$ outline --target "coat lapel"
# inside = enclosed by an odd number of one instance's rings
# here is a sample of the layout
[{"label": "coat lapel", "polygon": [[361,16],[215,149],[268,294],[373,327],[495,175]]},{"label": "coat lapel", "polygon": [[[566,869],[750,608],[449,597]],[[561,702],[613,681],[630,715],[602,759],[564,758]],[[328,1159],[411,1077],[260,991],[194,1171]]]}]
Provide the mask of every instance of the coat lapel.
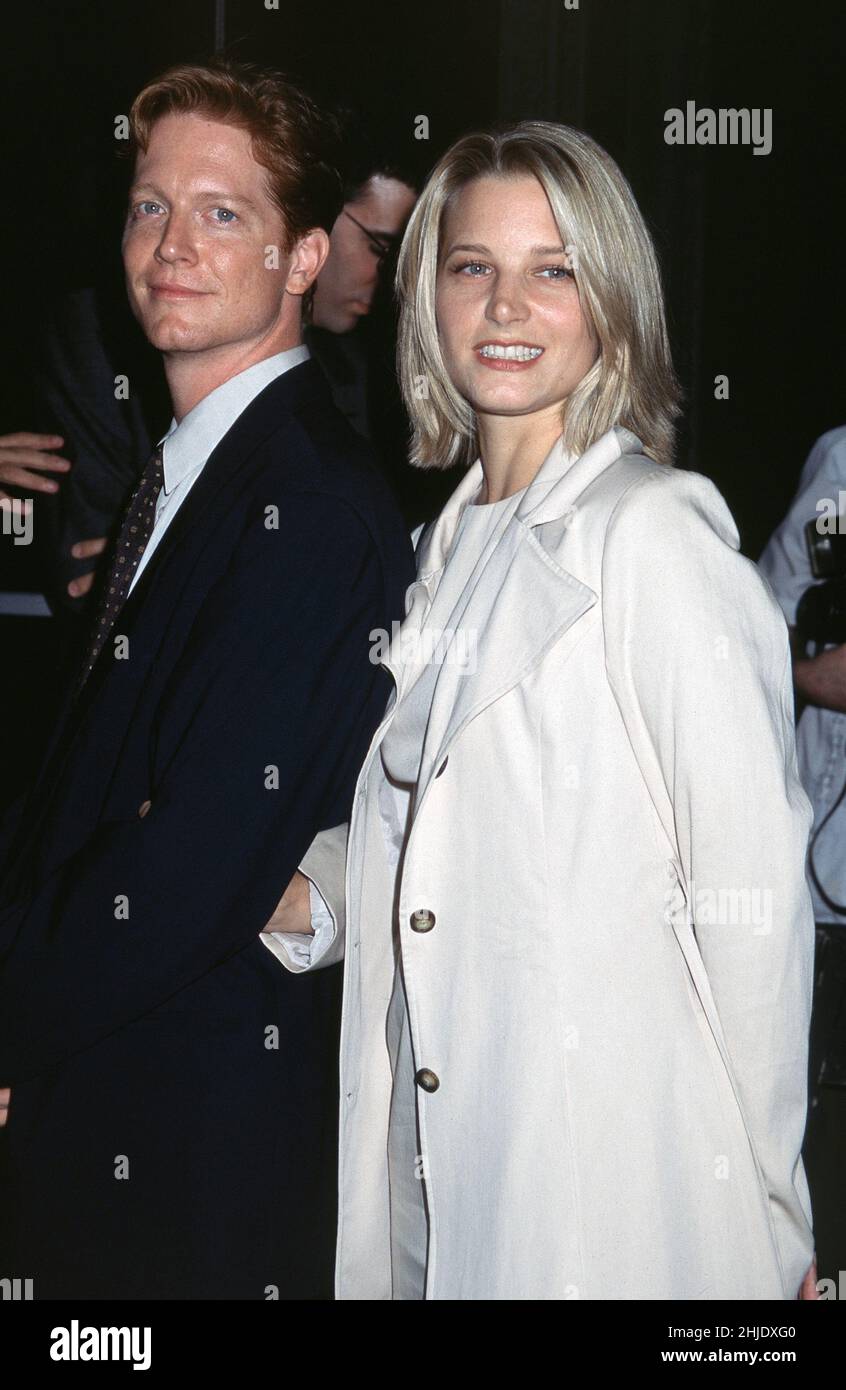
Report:
[{"label": "coat lapel", "polygon": [[[455,738],[472,718],[519,683],[597,601],[597,593],[562,567],[558,558],[561,536],[577,515],[576,498],[622,453],[640,453],[640,443],[629,431],[613,428],[576,460],[565,454],[560,441],[554,446],[502,534],[475,585],[461,621],[463,646],[450,645],[438,671],[424,745],[416,801],[419,810],[430,782]],[[421,538],[418,554],[418,580],[406,592],[407,616],[384,662],[398,685],[397,703],[402,699],[405,670],[403,645],[414,640],[424,627],[426,614],[443,570],[462,511],[483,479],[479,460],[468,471],[429,533]]]},{"label": "coat lapel", "polygon": [[[417,794],[417,806],[421,805],[427,786],[455,739],[470,720],[526,677],[550,649],[596,601],[595,591],[555,564],[532,530],[515,515],[493,552],[473,592],[461,620],[463,647],[456,651],[454,642],[448,649],[437,676],[423,750]],[[466,664],[457,658],[470,657]]]}]

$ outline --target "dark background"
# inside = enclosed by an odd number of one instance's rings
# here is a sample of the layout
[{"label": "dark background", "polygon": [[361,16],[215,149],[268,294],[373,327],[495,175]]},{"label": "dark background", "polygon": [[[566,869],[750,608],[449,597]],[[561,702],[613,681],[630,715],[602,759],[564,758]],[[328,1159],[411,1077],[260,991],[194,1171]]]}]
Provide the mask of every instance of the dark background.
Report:
[{"label": "dark background", "polygon": [[[582,126],[611,151],[629,178],[655,236],[665,273],[672,338],[687,401],[679,462],[714,477],[736,515],[746,551],[755,556],[785,509],[806,453],[818,434],[844,421],[842,322],[837,306],[842,277],[843,5],[819,0],[795,8],[745,0],[583,0],[571,11],[564,0],[370,0],[366,6],[327,0],[265,8],[264,0],[50,0],[7,18],[1,70],[5,96],[2,314],[4,359],[0,376],[0,432],[41,426],[28,363],[46,302],[64,286],[84,283],[116,257],[125,165],[115,156],[114,122],[144,81],[171,62],[208,55],[222,33],[228,53],[278,65],[330,95],[344,92],[414,143],[414,116],[426,114],[431,128],[423,165],[430,164],[459,133],[498,119],[544,117]],[[664,141],[664,111],[691,100],[701,107],[771,107],[774,150],[764,158],[750,148],[667,146]],[[730,400],[714,400],[715,375],[729,375]]]},{"label": "dark background", "polygon": [[[327,96],[351,99],[413,146],[415,116],[428,116],[431,141],[418,155],[429,166],[460,133],[499,120],[547,118],[584,128],[610,151],[627,175],[654,235],[664,272],[673,352],[686,395],[678,462],[714,478],[736,516],[745,552],[756,557],[785,510],[812,442],[845,419],[843,338],[844,0],[806,0],[802,5],[760,0],[577,0],[450,0],[279,0],[275,10],[258,0],[10,0],[0,23],[0,80],[4,96],[3,215],[0,219],[0,432],[46,428],[44,408],[33,385],[32,361],[47,308],[62,291],[113,275],[116,295],[123,293],[118,251],[126,163],[117,159],[113,125],[145,82],[173,62],[205,57],[216,49],[280,66]],[[51,718],[56,619],[0,618],[1,807],[26,781]],[[667,146],[663,112],[692,100],[700,108],[772,108],[773,151],[764,158],[747,147]],[[0,587],[39,588],[37,546],[16,548],[0,535]],[[714,377],[729,376],[730,400],[714,399]]]}]

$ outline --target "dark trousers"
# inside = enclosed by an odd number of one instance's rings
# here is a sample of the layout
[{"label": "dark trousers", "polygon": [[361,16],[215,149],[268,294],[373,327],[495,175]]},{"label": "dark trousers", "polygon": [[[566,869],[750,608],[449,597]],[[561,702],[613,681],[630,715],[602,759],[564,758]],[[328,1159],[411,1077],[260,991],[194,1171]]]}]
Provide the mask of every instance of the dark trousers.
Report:
[{"label": "dark trousers", "polygon": [[816,934],[815,977],[809,1051],[809,1107],[803,1154],[812,1200],[819,1278],[838,1279],[838,1271],[846,1267],[846,925],[817,924]]}]

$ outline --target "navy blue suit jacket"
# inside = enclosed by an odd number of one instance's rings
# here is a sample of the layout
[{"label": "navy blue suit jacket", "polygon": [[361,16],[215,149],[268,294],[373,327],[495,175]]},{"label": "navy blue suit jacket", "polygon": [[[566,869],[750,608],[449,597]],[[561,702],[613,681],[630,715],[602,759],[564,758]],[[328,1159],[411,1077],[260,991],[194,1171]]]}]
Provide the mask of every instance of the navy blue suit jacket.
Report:
[{"label": "navy blue suit jacket", "polygon": [[108,642],[80,699],[66,710],[27,803],[11,818],[0,912],[0,1084],[13,1087],[8,1124],[1,1134],[0,1273],[34,1278],[36,1297],[327,1297],[332,1282],[338,969],[292,976],[258,938],[316,832],[347,819],[355,780],[390,691],[388,675],[370,660],[371,631],[401,617],[414,566],[411,544],[393,500],[361,442],[336,410],[318,368],[310,360],[279,377],[250,404],[214,451],[128,599],[115,628],[129,643],[125,657]]}]

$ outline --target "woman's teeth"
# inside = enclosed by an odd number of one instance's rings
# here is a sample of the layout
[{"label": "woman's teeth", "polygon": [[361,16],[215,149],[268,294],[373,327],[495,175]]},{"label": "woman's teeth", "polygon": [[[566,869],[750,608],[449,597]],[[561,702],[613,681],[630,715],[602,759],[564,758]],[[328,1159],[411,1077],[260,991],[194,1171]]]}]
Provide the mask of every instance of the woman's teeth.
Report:
[{"label": "woman's teeth", "polygon": [[479,348],[480,355],[487,358],[493,358],[505,360],[515,360],[522,361],[533,360],[541,355],[543,348],[522,346],[504,346],[491,344]]}]

